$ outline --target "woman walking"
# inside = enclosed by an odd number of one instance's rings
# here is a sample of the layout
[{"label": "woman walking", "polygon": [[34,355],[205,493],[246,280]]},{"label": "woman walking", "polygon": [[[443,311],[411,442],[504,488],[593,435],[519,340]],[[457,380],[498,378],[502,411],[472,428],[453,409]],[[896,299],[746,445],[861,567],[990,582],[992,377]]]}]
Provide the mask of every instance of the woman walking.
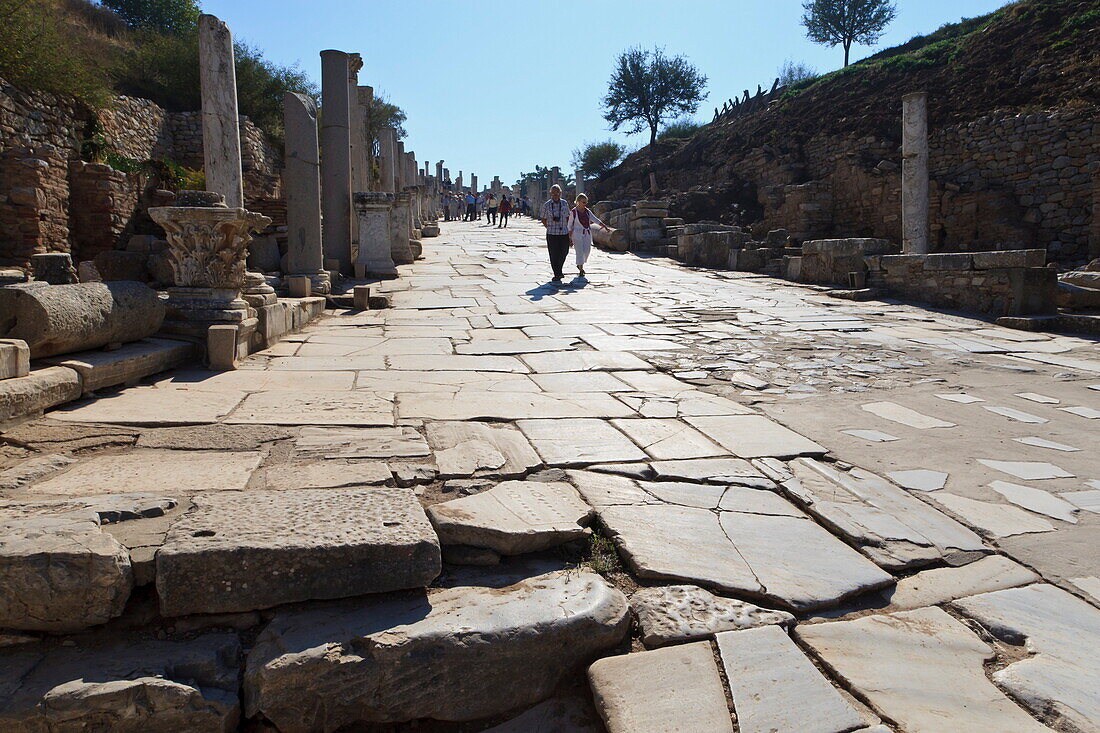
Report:
[{"label": "woman walking", "polygon": [[571,243],[574,248],[580,278],[585,278],[584,266],[590,254],[592,246],[591,226],[595,224],[605,229],[611,229],[594,215],[587,207],[588,200],[586,195],[582,193],[577,195],[575,202],[576,206],[570,212],[567,227]]},{"label": "woman walking", "polygon": [[502,196],[498,209],[499,217],[499,222],[496,228],[506,228],[509,216],[512,209],[512,202],[508,196]]}]

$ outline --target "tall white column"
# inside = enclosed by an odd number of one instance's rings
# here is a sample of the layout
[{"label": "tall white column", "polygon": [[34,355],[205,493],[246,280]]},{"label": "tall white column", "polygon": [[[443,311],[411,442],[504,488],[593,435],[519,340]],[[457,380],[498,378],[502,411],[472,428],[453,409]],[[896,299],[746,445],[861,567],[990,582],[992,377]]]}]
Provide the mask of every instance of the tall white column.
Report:
[{"label": "tall white column", "polygon": [[382,192],[394,193],[398,190],[396,186],[396,131],[392,126],[379,129],[378,135],[381,175],[380,188]]},{"label": "tall white column", "polygon": [[927,102],[927,92],[917,92],[903,96],[902,119],[903,146],[902,167],[902,228],[903,252],[913,254],[929,253],[929,169]]},{"label": "tall white column", "polygon": [[584,193],[585,193],[585,187],[584,172],[579,169],[575,170],[576,192],[578,195]]},{"label": "tall white column", "polygon": [[223,195],[228,208],[244,208],[242,162],[235,71],[233,40],[228,26],[214,15],[202,14],[199,21],[199,62],[203,135],[204,169],[207,189]]},{"label": "tall white column", "polygon": [[351,273],[351,157],[349,75],[349,54],[336,50],[321,51],[322,67],[322,120],[321,137],[322,157],[321,161],[323,224],[323,245],[325,260],[338,260],[340,272]]},{"label": "tall white column", "polygon": [[283,185],[287,206],[287,275],[310,277],[313,294],[324,294],[330,291],[329,275],[323,268],[318,137],[316,111],[313,101],[305,95],[288,92],[284,94],[284,112],[285,144]]}]

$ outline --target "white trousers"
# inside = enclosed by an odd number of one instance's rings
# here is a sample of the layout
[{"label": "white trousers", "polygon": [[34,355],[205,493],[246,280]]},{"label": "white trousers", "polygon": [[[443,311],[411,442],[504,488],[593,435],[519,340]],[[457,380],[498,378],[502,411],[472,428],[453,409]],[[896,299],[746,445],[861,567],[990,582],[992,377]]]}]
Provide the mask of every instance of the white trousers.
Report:
[{"label": "white trousers", "polygon": [[575,251],[576,263],[578,267],[583,268],[591,252],[592,246],[592,237],[590,232],[579,231],[573,235],[573,246]]}]

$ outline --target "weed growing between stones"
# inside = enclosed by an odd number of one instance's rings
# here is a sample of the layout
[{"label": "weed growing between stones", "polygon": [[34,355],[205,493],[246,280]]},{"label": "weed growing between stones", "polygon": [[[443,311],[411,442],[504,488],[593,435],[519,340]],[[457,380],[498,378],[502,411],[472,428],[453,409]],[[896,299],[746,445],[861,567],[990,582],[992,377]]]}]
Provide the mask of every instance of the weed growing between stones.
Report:
[{"label": "weed growing between stones", "polygon": [[588,543],[588,557],[584,562],[592,571],[610,580],[624,572],[622,564],[614,544],[609,538],[597,533],[593,533]]}]

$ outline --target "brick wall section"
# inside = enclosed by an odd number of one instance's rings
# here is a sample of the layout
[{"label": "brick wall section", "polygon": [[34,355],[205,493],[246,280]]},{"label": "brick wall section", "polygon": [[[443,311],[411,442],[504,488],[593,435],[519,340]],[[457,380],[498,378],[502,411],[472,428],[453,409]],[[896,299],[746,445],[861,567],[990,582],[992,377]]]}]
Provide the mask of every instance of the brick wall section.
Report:
[{"label": "brick wall section", "polygon": [[31,254],[68,251],[68,214],[69,192],[67,161],[61,150],[50,145],[44,144],[33,147],[18,147],[0,151],[0,265],[28,268]]},{"label": "brick wall section", "polygon": [[101,251],[125,248],[125,235],[131,232],[131,224],[137,211],[144,179],[140,174],[119,172],[106,165],[77,161],[69,162],[71,230],[71,247],[74,261],[92,260]]}]

